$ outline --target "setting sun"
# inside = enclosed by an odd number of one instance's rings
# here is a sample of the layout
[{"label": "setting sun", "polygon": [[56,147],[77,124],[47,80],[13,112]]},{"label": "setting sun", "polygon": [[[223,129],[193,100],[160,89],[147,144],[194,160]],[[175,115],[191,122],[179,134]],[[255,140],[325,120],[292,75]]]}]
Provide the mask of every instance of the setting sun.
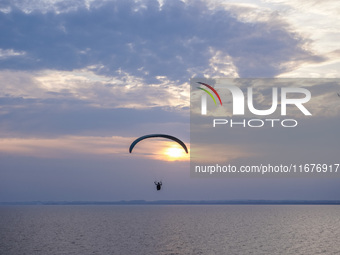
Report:
[{"label": "setting sun", "polygon": [[165,149],[165,154],[168,158],[168,160],[183,160],[187,155],[183,149],[184,148],[176,147],[178,146],[173,146]]},{"label": "setting sun", "polygon": [[183,154],[182,149],[178,148],[169,148],[166,150],[166,154],[171,157],[179,157]]}]

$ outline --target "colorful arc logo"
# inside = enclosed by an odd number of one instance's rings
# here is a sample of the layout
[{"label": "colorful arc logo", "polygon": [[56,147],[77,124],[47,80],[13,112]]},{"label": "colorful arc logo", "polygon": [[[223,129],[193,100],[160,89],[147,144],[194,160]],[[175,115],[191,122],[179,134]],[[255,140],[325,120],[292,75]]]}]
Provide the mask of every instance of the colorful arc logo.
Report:
[{"label": "colorful arc logo", "polygon": [[[205,83],[199,82],[197,82],[197,83],[205,86],[210,89],[210,90],[214,92],[214,93],[218,98],[221,105],[222,107],[222,102],[220,97],[216,90],[211,86]],[[197,87],[197,88],[202,90],[206,92],[206,93],[210,95],[210,96],[213,100],[215,104],[216,105],[217,105],[216,101],[212,94],[207,90],[203,88],[199,87]]]},{"label": "colorful arc logo", "polygon": [[[206,94],[204,94],[202,95],[201,104],[201,113],[202,115],[206,115],[207,111],[207,99]],[[220,97],[216,90],[211,86],[205,83],[201,82],[196,82],[199,84],[205,86],[211,90],[217,97],[218,98],[221,105],[222,107],[222,102]],[[215,104],[216,106],[217,104],[217,103],[214,97],[211,92],[210,92],[206,89],[200,87],[196,87],[206,92],[213,100]]]}]

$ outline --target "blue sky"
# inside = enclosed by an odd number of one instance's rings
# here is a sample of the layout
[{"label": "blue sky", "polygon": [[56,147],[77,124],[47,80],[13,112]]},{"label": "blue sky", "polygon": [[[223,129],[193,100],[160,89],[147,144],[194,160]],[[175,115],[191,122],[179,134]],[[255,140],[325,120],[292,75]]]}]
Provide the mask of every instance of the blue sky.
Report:
[{"label": "blue sky", "polygon": [[[208,180],[190,179],[188,157],[177,161],[160,155],[170,144],[163,142],[145,143],[143,150],[151,153],[128,154],[128,148],[133,139],[146,133],[169,133],[177,136],[189,144],[189,79],[193,77],[280,77],[338,78],[340,69],[339,28],[339,1],[281,1],[277,0],[259,1],[156,1],[55,1],[1,1],[0,6],[0,141],[0,201],[60,200],[187,199],[338,199],[340,194],[338,180],[264,180],[260,179]],[[154,179],[163,179],[164,191],[156,193],[153,184]],[[160,149],[158,153],[153,149],[156,144]]]}]

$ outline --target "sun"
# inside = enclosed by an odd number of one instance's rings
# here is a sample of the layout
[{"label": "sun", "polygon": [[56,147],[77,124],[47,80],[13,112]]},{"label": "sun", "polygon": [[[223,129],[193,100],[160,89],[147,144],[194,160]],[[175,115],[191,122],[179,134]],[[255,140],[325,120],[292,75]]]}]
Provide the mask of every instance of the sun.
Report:
[{"label": "sun", "polygon": [[181,148],[175,146],[171,146],[173,147],[166,148],[164,153],[168,158],[168,160],[182,160],[184,159],[186,155],[185,151]]}]

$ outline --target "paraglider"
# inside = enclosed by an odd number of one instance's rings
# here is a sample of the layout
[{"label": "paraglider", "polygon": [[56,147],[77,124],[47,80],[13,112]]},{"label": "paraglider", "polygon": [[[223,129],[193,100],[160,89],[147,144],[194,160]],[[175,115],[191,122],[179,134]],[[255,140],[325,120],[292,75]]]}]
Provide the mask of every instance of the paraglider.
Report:
[{"label": "paraglider", "polygon": [[138,138],[130,145],[129,152],[131,153],[136,144],[141,141],[145,139],[152,138],[158,138],[156,137],[166,138],[174,141],[178,143],[182,146],[186,153],[188,153],[188,150],[185,144],[179,139],[173,136],[164,134],[148,134],[150,135],[145,135]]},{"label": "paraglider", "polygon": [[[129,150],[129,151],[131,154],[136,144],[145,139],[154,138],[164,138],[172,140],[176,142],[182,146],[186,153],[188,153],[188,150],[185,144],[179,139],[173,136],[164,134],[148,134],[150,135],[145,135],[138,138],[134,141],[131,144]],[[156,182],[158,181],[154,181],[154,183],[156,186],[157,191],[161,190],[162,182],[163,181]]]},{"label": "paraglider", "polygon": [[156,182],[155,180],[154,184],[156,185],[156,189],[159,190],[161,189],[162,184],[161,180],[160,182]]}]

